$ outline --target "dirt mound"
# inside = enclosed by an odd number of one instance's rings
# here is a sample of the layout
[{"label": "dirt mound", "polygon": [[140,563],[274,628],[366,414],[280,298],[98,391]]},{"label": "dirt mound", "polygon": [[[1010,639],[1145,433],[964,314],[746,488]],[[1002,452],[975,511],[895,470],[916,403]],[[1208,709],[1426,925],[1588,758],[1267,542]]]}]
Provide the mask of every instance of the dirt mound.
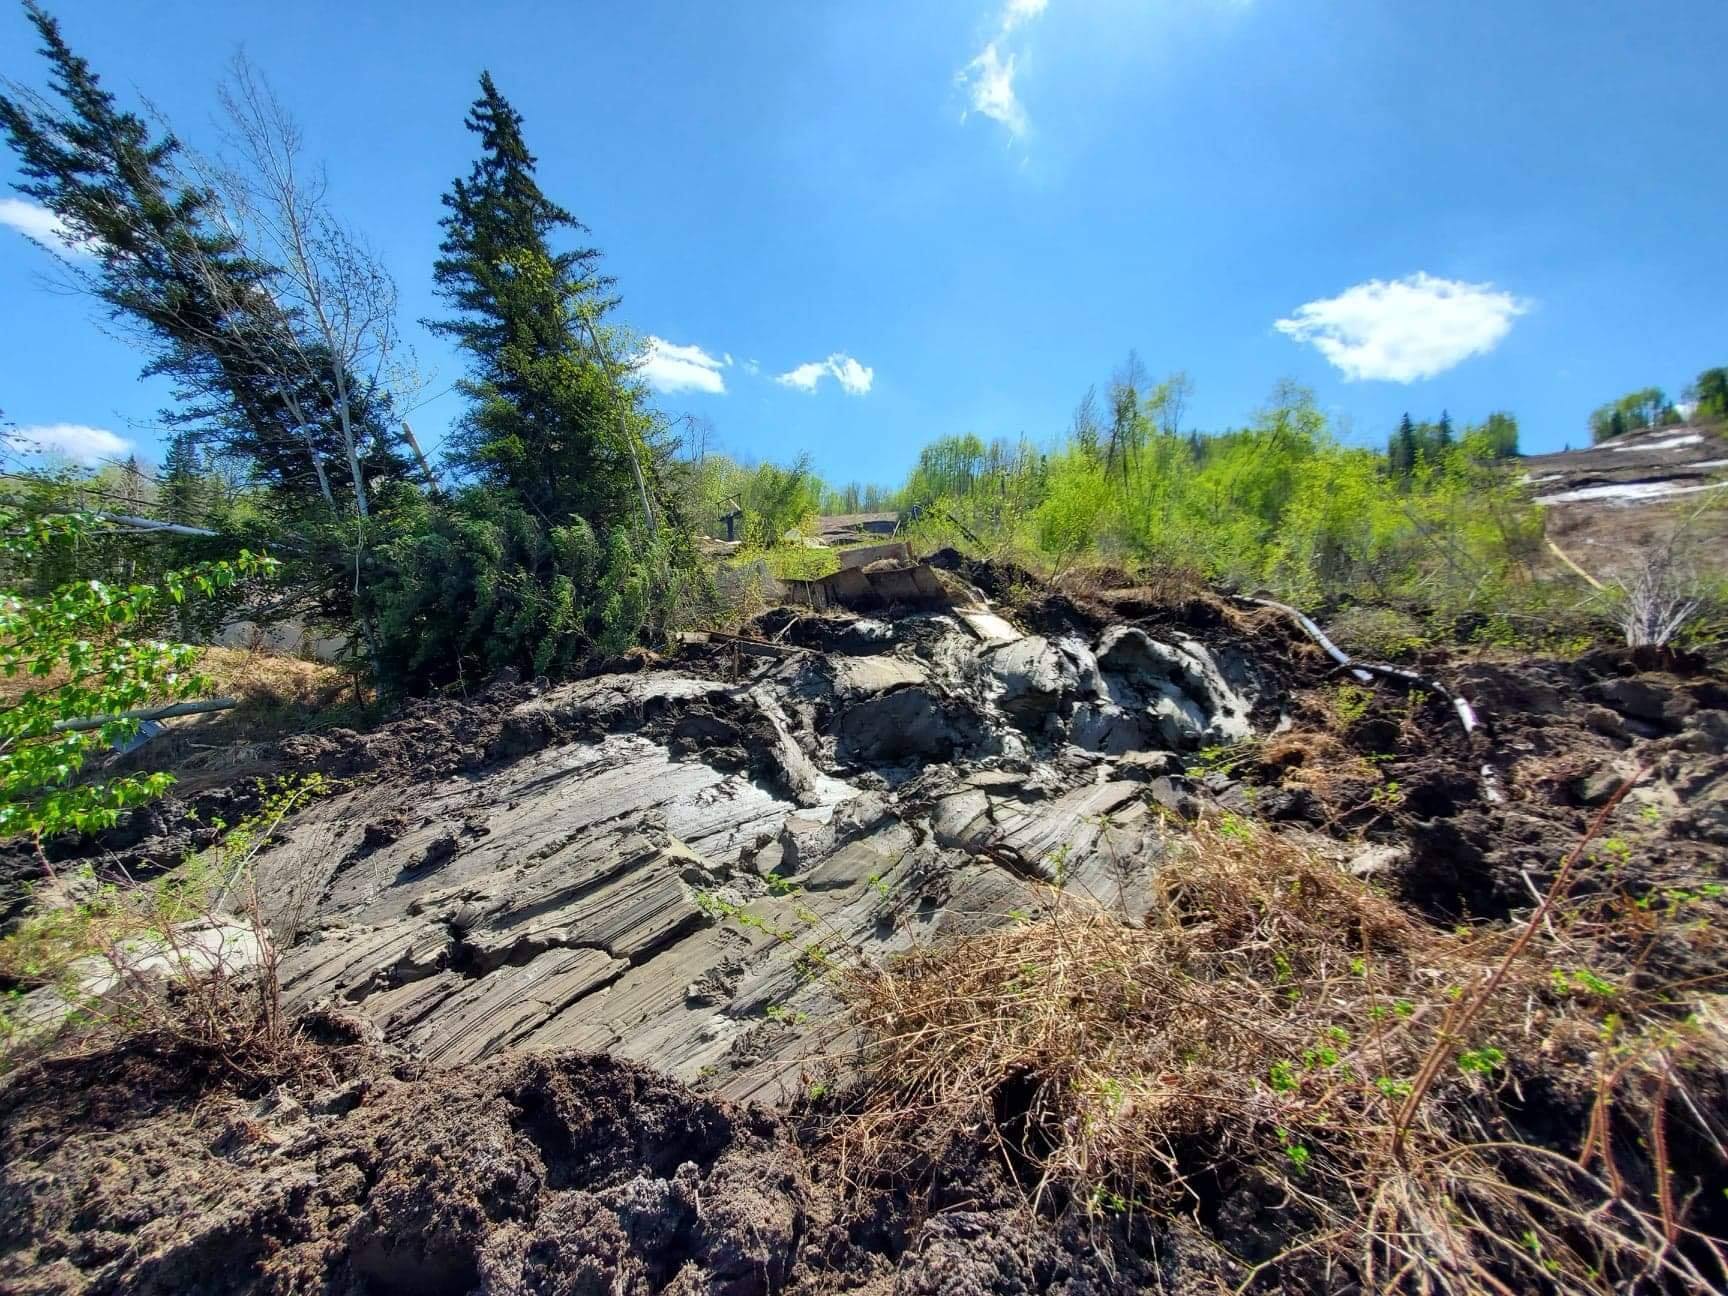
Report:
[{"label": "dirt mound", "polygon": [[[741,1296],[772,1292],[1128,1292],[1192,1266],[1174,1237],[1156,1255],[1148,1235],[1115,1223],[1095,1234],[1078,1223],[1032,1226],[986,1148],[920,1202],[880,1193],[864,1216],[843,1214],[828,1187],[834,1168],[809,1161],[788,1125],[761,1109],[706,1099],[640,1066],[584,1054],[521,1057],[438,1073],[358,1047],[323,1055],[309,1074],[263,1093],[242,1092],[138,1040],[129,1046],[31,1067],[0,1089],[0,1287],[22,1293],[326,1293],[432,1296],[681,1292]],[[1188,1248],[1216,1268],[1217,1259],[1196,1240]]]},{"label": "dirt mound", "polygon": [[802,1161],[781,1126],[763,1112],[705,1100],[640,1067],[603,1058],[568,1055],[517,1059],[430,1078],[415,1066],[348,1061],[349,1079],[320,1090],[299,1082],[253,1098],[187,1074],[183,1061],[137,1047],[36,1067],[0,1091],[1,1272],[10,1291],[449,1293],[642,1291],[765,1292],[783,1287],[809,1214]]},{"label": "dirt mound", "polygon": [[[1450,688],[1469,698],[1485,722],[1481,740],[1468,740],[1446,700],[1420,688],[1380,682],[1364,687],[1347,680],[1294,695],[1290,726],[1201,783],[1235,807],[1275,821],[1311,824],[1337,836],[1382,845],[1386,851],[1364,863],[1434,920],[1501,919],[1529,906],[1600,805],[1633,770],[1646,770],[1599,855],[1614,884],[1635,900],[1665,886],[1683,886],[1719,876],[1728,833],[1728,684],[1699,660],[1673,653],[1659,662],[1632,650],[1594,651],[1577,658],[1478,658],[1439,670]],[[1486,798],[1479,767],[1485,760],[1506,787],[1502,801]]]}]

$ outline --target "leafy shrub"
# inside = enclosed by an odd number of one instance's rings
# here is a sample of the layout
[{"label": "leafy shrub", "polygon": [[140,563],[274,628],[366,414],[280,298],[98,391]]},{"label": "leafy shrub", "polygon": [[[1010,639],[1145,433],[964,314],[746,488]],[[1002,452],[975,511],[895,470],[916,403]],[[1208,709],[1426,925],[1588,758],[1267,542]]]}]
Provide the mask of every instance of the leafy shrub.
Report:
[{"label": "leafy shrub", "polygon": [[[44,682],[0,711],[0,837],[26,833],[37,840],[66,831],[88,832],[114,825],[121,811],[160,795],[173,781],[167,774],[153,773],[81,782],[78,777],[91,754],[136,736],[142,719],[133,713],[151,703],[172,703],[205,693],[209,682],[195,670],[202,650],[196,646],[129,636],[133,628],[159,619],[164,609],[184,603],[190,593],[204,599],[275,567],[272,558],[242,550],[236,558],[162,573],[157,584],[117,586],[93,579],[63,585],[46,598],[0,589],[0,670],[8,677],[24,675]],[[52,514],[31,518],[0,509],[0,548],[11,565],[28,562],[60,540],[101,533],[97,520],[85,515]]]}]

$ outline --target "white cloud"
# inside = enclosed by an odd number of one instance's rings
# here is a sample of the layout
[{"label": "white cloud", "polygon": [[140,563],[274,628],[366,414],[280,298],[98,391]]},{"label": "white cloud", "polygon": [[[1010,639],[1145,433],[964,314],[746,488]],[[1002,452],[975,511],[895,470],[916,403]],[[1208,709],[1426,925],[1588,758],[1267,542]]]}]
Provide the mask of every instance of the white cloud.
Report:
[{"label": "white cloud", "polygon": [[1014,137],[1025,134],[1029,123],[1025,111],[1014,90],[1015,56],[1011,53],[1004,58],[1000,55],[997,42],[993,41],[957,75],[957,82],[968,91],[972,110],[1003,124]]},{"label": "white cloud", "polygon": [[1516,317],[1527,312],[1531,304],[1489,285],[1442,279],[1420,272],[1392,281],[1372,280],[1349,288],[1335,297],[1312,301],[1298,307],[1289,318],[1277,320],[1274,327],[1296,341],[1310,343],[1349,380],[1376,380],[1406,383],[1433,377],[1473,356],[1488,353],[1508,334]]},{"label": "white cloud", "polygon": [[78,424],[59,423],[15,428],[5,433],[4,440],[8,448],[20,453],[52,453],[91,467],[106,459],[120,458],[130,453],[133,447],[131,442],[108,430]]},{"label": "white cloud", "polygon": [[667,393],[693,390],[723,395],[726,390],[722,370],[732,363],[730,354],[715,358],[696,345],[676,345],[651,334],[646,340],[644,350],[634,361],[637,372],[656,390]]},{"label": "white cloud", "polygon": [[821,379],[827,376],[833,377],[848,395],[865,395],[873,386],[874,370],[843,353],[834,353],[825,360],[804,363],[776,377],[775,382],[807,392],[815,392]]},{"label": "white cloud", "polygon": [[0,224],[11,228],[51,250],[74,256],[87,256],[95,254],[92,241],[77,238],[55,213],[47,208],[25,200],[0,197]]},{"label": "white cloud", "polygon": [[1000,122],[1016,140],[1025,134],[1029,125],[1028,117],[1015,89],[1017,53],[1004,47],[1005,38],[1045,12],[1049,0],[1006,0],[998,18],[997,35],[956,74],[955,81],[967,93],[971,111]]}]

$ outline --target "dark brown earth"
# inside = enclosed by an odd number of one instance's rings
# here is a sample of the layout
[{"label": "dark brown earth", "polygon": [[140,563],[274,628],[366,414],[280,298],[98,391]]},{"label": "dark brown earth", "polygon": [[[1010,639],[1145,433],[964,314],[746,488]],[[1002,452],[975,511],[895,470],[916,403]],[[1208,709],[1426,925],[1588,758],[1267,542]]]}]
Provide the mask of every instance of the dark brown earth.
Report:
[{"label": "dark brown earth", "polygon": [[[943,609],[891,609],[876,619],[772,611],[750,630],[781,650],[754,657],[715,643],[558,690],[505,680],[470,699],[412,703],[381,729],[291,738],[262,755],[262,768],[318,769],[345,782],[341,794],[292,821],[261,869],[328,865],[307,894],[278,905],[291,1000],[303,984],[313,1059],[273,1084],[246,1084],[142,1040],[25,1066],[0,1086],[0,1290],[20,1291],[443,1293],[1215,1291],[1239,1284],[1255,1246],[1276,1247],[1278,1203],[1254,1180],[1220,1181],[1190,1223],[1028,1213],[989,1143],[955,1151],[929,1180],[847,1194],[801,1125],[817,1055],[844,1031],[779,950],[688,902],[710,887],[776,923],[794,906],[769,884],[785,876],[846,940],[879,953],[1000,920],[1057,855],[1129,912],[1174,822],[1206,810],[1250,816],[1316,842],[1439,925],[1504,922],[1527,912],[1589,820],[1629,774],[1644,769],[1590,877],[1635,899],[1678,879],[1721,878],[1728,853],[1728,678],[1700,658],[1604,650],[1569,659],[1432,654],[1419,667],[1476,704],[1486,731],[1469,739],[1443,697],[1386,680],[1359,686],[1281,614],[1211,596],[1128,590],[1084,596],[1031,586],[1012,571],[943,554],[937,561],[981,589],[1032,638],[985,652],[996,674],[983,692]],[[1119,627],[1202,645],[1243,682],[1254,742],[1118,742],[1071,682],[1091,654],[1113,670],[1133,666]],[[237,819],[259,795],[243,782],[152,806],[104,840],[62,850],[147,877],[208,840],[187,810]],[[607,761],[669,790],[644,811],[624,785],[604,794],[612,818],[582,819],[528,865],[510,842],[546,786],[565,789],[545,813],[565,813]],[[593,984],[515,1026],[506,982],[542,959],[595,967]],[[610,893],[614,878],[641,880],[621,920],[601,932],[578,904],[551,934],[522,938],[521,915]],[[1572,1153],[1573,1117],[1534,1103],[1521,1135]],[[677,817],[680,778],[694,801],[746,808],[730,818]],[[1654,949],[1650,976],[1684,976],[1684,949]],[[1099,788],[1115,788],[1098,828],[1083,804]],[[514,894],[557,866],[545,903]],[[1692,1169],[1699,1190],[1721,1195],[1708,1160]],[[329,950],[356,951],[349,971],[332,971]],[[611,1056],[561,1045],[593,1037]],[[1490,800],[1484,762],[1506,793]]]}]

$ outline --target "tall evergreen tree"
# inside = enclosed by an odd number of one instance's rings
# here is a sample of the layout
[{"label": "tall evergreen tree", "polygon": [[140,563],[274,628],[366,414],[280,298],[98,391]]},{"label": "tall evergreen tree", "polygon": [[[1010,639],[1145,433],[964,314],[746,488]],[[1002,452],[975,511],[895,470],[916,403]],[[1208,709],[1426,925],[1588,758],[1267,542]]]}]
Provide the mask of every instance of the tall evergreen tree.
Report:
[{"label": "tall evergreen tree", "polygon": [[176,432],[168,441],[160,476],[161,484],[160,506],[163,516],[171,522],[196,525],[203,524],[210,504],[209,495],[200,457],[194,439],[185,432]]},{"label": "tall evergreen tree", "polygon": [[[137,334],[152,356],[145,372],[169,377],[183,405],[168,417],[225,452],[246,458],[263,481],[289,496],[335,503],[348,479],[325,394],[300,363],[308,349],[270,291],[274,269],[250,256],[235,236],[214,193],[181,172],[181,143],[171,134],[157,135],[140,116],[119,106],[84,59],[70,50],[55,19],[30,0],[25,10],[41,41],[55,101],[14,87],[0,97],[0,125],[19,158],[20,191],[46,205],[92,254],[94,269],[68,268],[120,324]],[[397,471],[401,465],[381,452],[370,471]]]},{"label": "tall evergreen tree", "polygon": [[507,489],[549,522],[577,515],[602,528],[655,511],[642,479],[652,475],[651,424],[638,387],[624,379],[607,355],[611,340],[604,319],[617,303],[612,280],[599,270],[600,253],[592,247],[554,250],[556,236],[587,234],[573,215],[542,192],[536,178],[536,161],[524,141],[521,117],[483,73],[480,94],[468,114],[466,126],[480,137],[481,155],[466,179],[457,179],[445,197],[444,237],[433,274],[438,291],[457,313],[430,326],[454,340],[469,357],[470,375],[460,386],[474,402],[456,436],[453,456],[460,467]]},{"label": "tall evergreen tree", "polygon": [[1436,452],[1443,453],[1451,447],[1454,441],[1454,437],[1452,425],[1448,412],[1443,409],[1439,422],[1435,425],[1434,442]]},{"label": "tall evergreen tree", "polygon": [[1407,411],[1402,417],[1399,426],[1390,439],[1388,450],[1388,462],[1390,470],[1395,477],[1407,479],[1414,470],[1417,458],[1417,439],[1415,427]]},{"label": "tall evergreen tree", "polygon": [[586,232],[573,216],[540,191],[518,115],[486,74],[466,125],[480,137],[481,157],[445,196],[444,239],[435,268],[436,288],[455,314],[429,325],[455,341],[470,366],[460,387],[472,403],[455,433],[452,458],[473,480],[437,510],[419,499],[425,517],[380,551],[389,567],[381,600],[380,637],[386,675],[406,682],[443,681],[507,665],[556,676],[594,655],[615,653],[634,643],[661,638],[703,579],[687,532],[660,483],[665,444],[640,384],[612,357],[617,341],[603,319],[617,302],[594,249],[555,250],[555,238]]}]

